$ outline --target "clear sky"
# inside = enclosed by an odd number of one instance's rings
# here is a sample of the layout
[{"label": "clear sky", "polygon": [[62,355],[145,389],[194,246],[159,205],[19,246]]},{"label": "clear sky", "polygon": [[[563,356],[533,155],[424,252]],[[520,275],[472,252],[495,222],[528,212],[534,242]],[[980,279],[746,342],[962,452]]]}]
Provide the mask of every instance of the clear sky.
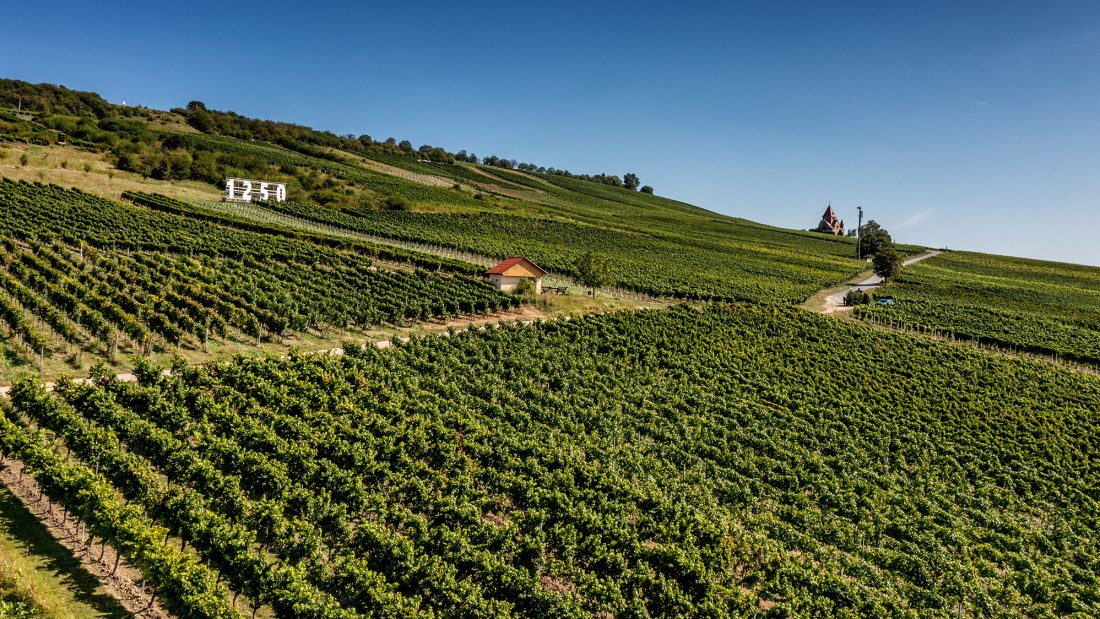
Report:
[{"label": "clear sky", "polygon": [[211,108],[381,139],[394,138],[588,173],[635,173],[658,193],[727,214],[785,227],[812,228],[829,202],[852,225],[857,205],[904,242],[1100,265],[1100,2],[1095,0],[924,2],[435,2],[64,2],[7,2],[2,11],[0,76],[96,91],[112,102],[166,109],[199,99]]}]

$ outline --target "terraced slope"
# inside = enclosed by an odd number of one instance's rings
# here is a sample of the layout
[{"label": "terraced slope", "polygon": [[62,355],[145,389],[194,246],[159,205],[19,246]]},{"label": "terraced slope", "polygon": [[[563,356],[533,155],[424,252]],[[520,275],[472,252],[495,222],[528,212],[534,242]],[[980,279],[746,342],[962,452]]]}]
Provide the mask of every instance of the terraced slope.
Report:
[{"label": "terraced slope", "polygon": [[[519,304],[519,298],[502,294],[468,275],[378,268],[363,254],[439,267],[441,262],[398,250],[259,226],[248,222],[200,220],[184,212],[166,212],[117,203],[74,190],[0,179],[0,231],[5,237],[0,245],[0,318],[8,336],[6,350],[40,364],[55,354],[67,356],[75,368],[82,367],[84,351],[113,360],[120,354],[148,354],[155,349],[185,347],[206,352],[210,340],[249,339],[256,343],[317,330],[359,328],[494,311]],[[470,266],[455,264],[456,268],[469,272]]]},{"label": "terraced slope", "polygon": [[616,284],[653,295],[700,299],[750,300],[755,302],[792,304],[800,302],[817,290],[849,276],[859,270],[859,263],[847,256],[852,245],[825,237],[720,218],[712,215],[687,232],[692,220],[680,224],[684,229],[644,231],[644,220],[623,219],[615,226],[496,212],[462,214],[368,211],[345,213],[300,203],[268,204],[271,209],[306,219],[379,236],[431,243],[500,258],[524,254],[545,268],[565,274],[575,274],[578,259],[590,252],[607,258]]},{"label": "terraced slope", "polygon": [[893,295],[898,303],[889,307],[858,308],[855,315],[868,320],[888,319],[926,330],[933,330],[1014,350],[1019,350],[1100,365],[1100,268],[1077,265],[963,252],[949,252],[906,269],[897,282],[883,288],[879,293]]}]

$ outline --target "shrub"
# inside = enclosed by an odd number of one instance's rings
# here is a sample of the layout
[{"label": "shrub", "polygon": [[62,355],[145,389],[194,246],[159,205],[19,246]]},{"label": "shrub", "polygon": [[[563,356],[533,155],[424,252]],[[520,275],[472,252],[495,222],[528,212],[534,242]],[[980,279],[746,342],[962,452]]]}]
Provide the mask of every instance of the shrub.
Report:
[{"label": "shrub", "polygon": [[871,295],[859,289],[851,289],[845,296],[844,301],[846,306],[852,306],[871,303],[872,299]]},{"label": "shrub", "polygon": [[519,281],[513,290],[514,295],[529,296],[534,295],[535,289],[534,280],[524,278]]},{"label": "shrub", "polygon": [[409,211],[411,206],[407,199],[401,196],[392,196],[387,198],[384,202],[386,209],[398,211]]}]

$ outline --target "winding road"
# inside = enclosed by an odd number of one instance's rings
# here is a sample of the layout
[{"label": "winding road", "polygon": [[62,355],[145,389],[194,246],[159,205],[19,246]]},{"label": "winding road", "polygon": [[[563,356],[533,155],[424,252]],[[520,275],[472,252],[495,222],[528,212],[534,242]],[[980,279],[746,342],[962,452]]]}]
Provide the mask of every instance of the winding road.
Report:
[{"label": "winding road", "polygon": [[[852,308],[844,305],[844,298],[848,292],[848,289],[828,296],[825,300],[825,306],[820,313],[828,314],[832,314],[846,311]],[[852,285],[849,290],[857,290],[864,291],[870,288],[876,287],[882,284],[883,278],[877,275],[874,275],[857,284]],[[923,254],[903,261],[903,265],[907,266],[920,261],[933,257],[942,253],[940,250],[929,250]]]}]

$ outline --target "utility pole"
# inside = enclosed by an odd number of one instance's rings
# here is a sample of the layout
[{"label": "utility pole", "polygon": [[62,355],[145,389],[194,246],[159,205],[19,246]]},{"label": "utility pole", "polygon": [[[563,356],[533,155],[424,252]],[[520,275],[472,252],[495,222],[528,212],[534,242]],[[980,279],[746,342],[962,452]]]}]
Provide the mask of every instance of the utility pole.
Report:
[{"label": "utility pole", "polygon": [[856,238],[857,240],[857,259],[862,261],[861,252],[861,243],[860,241],[862,229],[862,219],[863,215],[862,206],[857,206],[858,214],[858,221]]}]

